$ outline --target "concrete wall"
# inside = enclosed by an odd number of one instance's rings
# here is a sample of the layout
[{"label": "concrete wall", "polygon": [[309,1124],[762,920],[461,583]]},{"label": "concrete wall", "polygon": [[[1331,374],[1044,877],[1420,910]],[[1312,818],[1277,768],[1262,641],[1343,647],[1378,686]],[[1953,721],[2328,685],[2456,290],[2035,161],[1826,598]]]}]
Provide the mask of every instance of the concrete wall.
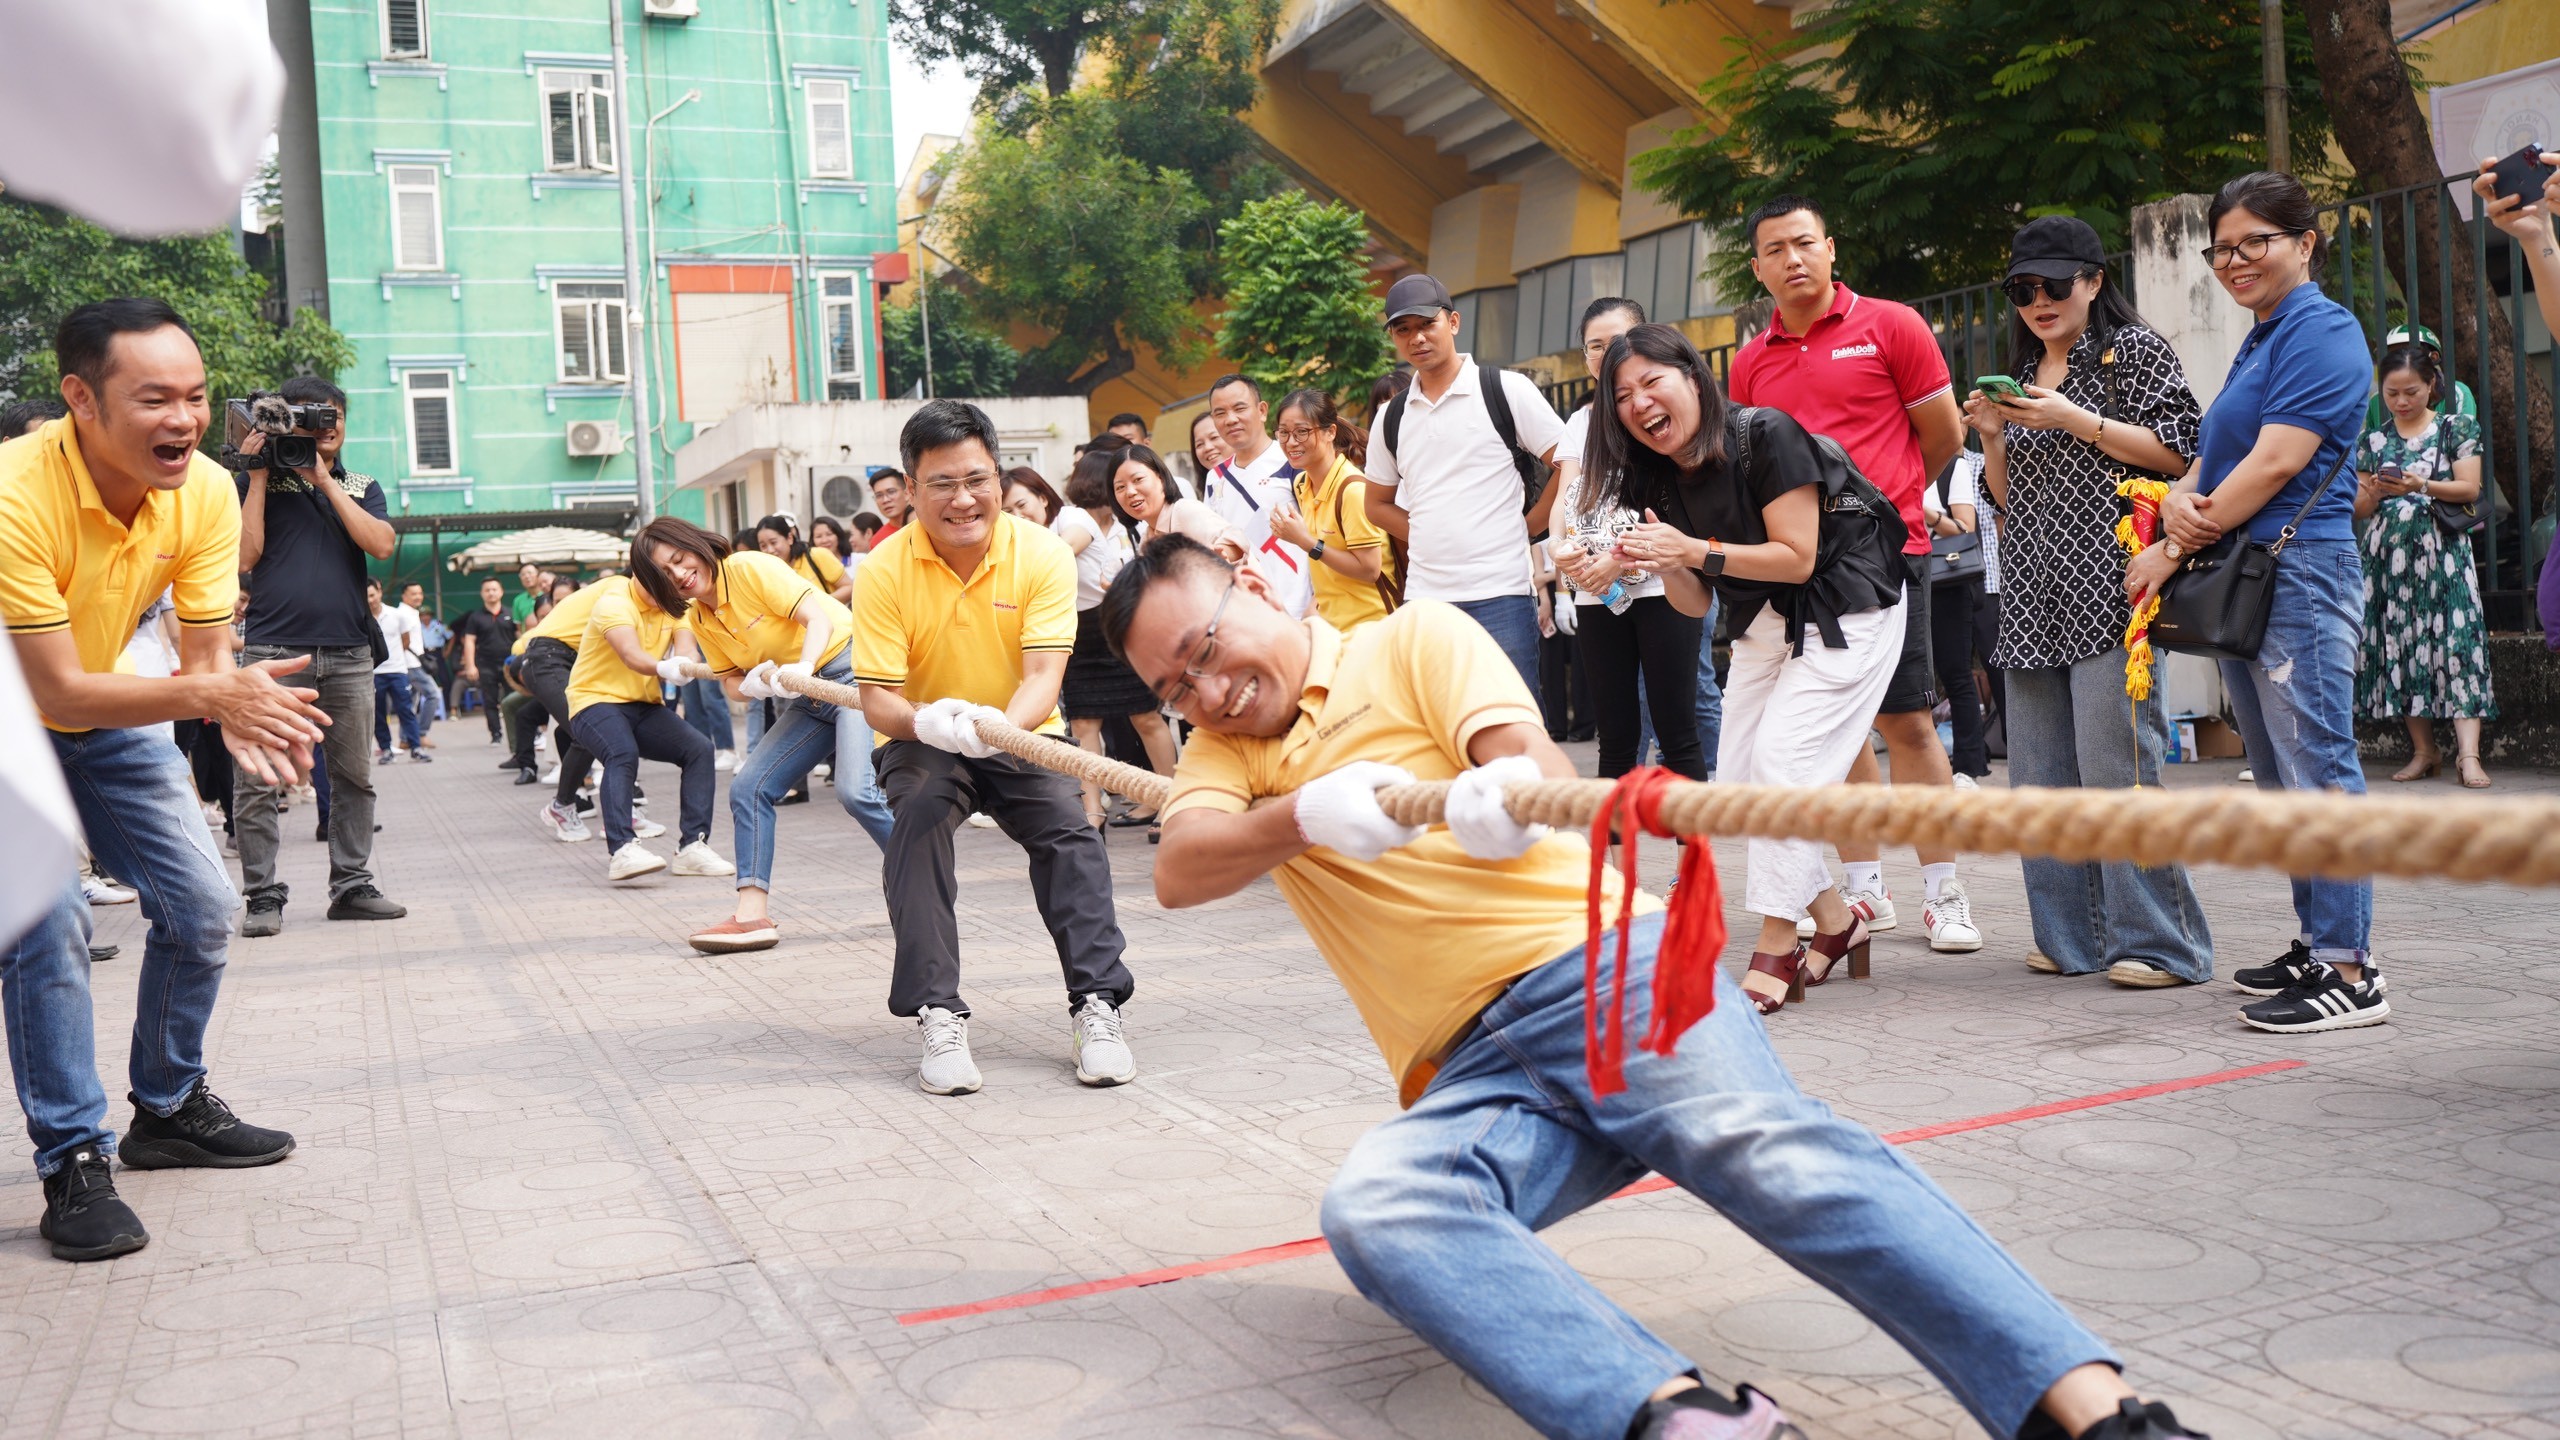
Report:
[{"label": "concrete wall", "polygon": [[[815,503],[819,475],[843,468],[899,465],[898,431],[924,401],[904,399],[751,406],[736,410],[718,424],[702,428],[673,455],[673,485],[700,496],[737,484],[744,488],[737,513],[749,518],[784,509],[805,519],[824,510]],[[983,398],[973,400],[996,424],[1005,462],[1026,464],[1054,482],[1062,481],[1071,466],[1073,446],[1090,437],[1086,401],[1079,396]]]}]

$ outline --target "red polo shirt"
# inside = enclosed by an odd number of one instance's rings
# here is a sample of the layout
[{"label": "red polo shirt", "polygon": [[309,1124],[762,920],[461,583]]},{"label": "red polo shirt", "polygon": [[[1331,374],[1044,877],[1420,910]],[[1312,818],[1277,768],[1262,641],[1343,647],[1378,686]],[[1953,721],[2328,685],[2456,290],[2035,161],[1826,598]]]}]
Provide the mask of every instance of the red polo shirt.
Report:
[{"label": "red polo shirt", "polygon": [[1926,553],[1931,547],[1921,508],[1928,476],[1909,409],[1951,390],[1951,374],[1934,336],[1918,312],[1900,303],[1856,295],[1848,286],[1835,282],[1833,306],[1800,336],[1788,333],[1781,318],[1740,348],[1731,363],[1728,390],[1736,403],[1777,407],[1808,430],[1837,440],[1871,482],[1896,503],[1908,529],[1906,553]]}]

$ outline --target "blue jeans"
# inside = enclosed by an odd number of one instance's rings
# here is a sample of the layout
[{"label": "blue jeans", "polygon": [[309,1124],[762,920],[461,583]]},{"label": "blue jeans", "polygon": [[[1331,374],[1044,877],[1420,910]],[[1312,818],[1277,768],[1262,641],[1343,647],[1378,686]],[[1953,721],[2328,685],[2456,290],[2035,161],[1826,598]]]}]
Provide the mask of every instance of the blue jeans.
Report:
[{"label": "blue jeans", "polygon": [[720,683],[714,680],[695,680],[678,690],[680,707],[685,719],[719,750],[734,750],[735,734],[726,694]]},{"label": "blue jeans", "polygon": [[1529,594],[1454,602],[1454,606],[1477,621],[1492,637],[1515,666],[1532,696],[1537,693],[1538,679],[1537,651],[1539,635],[1534,599]]},{"label": "blue jeans", "polygon": [[[240,904],[196,799],[189,765],[158,727],[49,734],[91,849],[101,867],[134,888],[148,923],[127,1072],[135,1101],[158,1115],[172,1114],[204,1075],[203,1045],[227,958],[231,916]],[[11,1067],[39,1175],[52,1175],[74,1151],[93,1144],[105,1155],[116,1148],[97,1071],[89,960],[90,914],[75,876],[43,918],[6,950],[0,981]]]},{"label": "blue jeans", "polygon": [[403,745],[415,753],[420,733],[409,674],[378,674],[374,676],[375,696],[374,732],[377,750],[388,754],[392,747],[388,721],[391,716],[397,715]]},{"label": "blue jeans", "polygon": [[[2366,789],[2354,732],[2353,698],[2361,650],[2364,573],[2353,540],[2293,540],[2277,557],[2272,608],[2266,637],[2256,661],[2221,661],[2222,680],[2260,789],[2329,790],[2361,795]],[[2317,958],[2331,963],[2362,963],[2368,955],[2372,913],[2371,882],[2295,877],[2291,890],[2301,938]]]},{"label": "blue jeans", "polygon": [[[2035,942],[2067,975],[2096,972],[2123,958],[2150,962],[2190,982],[2203,983],[2212,977],[2212,940],[2189,876],[2181,865],[2157,868],[2025,858],[2022,862]],[[2159,698],[2135,704],[2124,693],[2125,650],[2119,648],[2066,666],[2008,671],[2010,780],[2013,786],[2119,788],[2158,787],[2167,729]]]},{"label": "blue jeans", "polygon": [[[781,798],[820,760],[832,757],[832,780],[841,805],[884,851],[895,823],[870,764],[871,733],[862,715],[802,696],[779,703],[779,714],[733,777],[730,793],[739,888],[769,889],[776,839],[776,808]],[[848,651],[816,672],[818,678],[852,685]]]},{"label": "blue jeans", "polygon": [[[1720,738],[1723,702],[1721,688],[1715,674],[1713,652],[1720,600],[1710,589],[1709,606],[1703,618],[1698,658],[1695,719],[1708,776],[1712,780]],[[1638,749],[1638,764],[1660,763],[1646,758],[1658,749],[1641,673],[1638,677],[1638,708],[1641,729]]]},{"label": "blue jeans", "polygon": [[[1618,1440],[1655,1387],[1696,1367],[1605,1296],[1533,1236],[1656,1169],[1805,1274],[1848,1301],[1922,1362],[1993,1436],[2013,1436],[2047,1389],[2069,1369],[2114,1357],[1934,1183],[1870,1132],[1796,1089],[1741,988],[1719,973],[1715,1007],[1667,1058],[1627,1047],[1626,1092],[1595,1102],[1585,1074],[1582,948],[1578,946],[1527,974],[1487,1008],[1412,1109],[1379,1125],[1356,1143],[1322,1203],[1323,1232],[1354,1286],[1469,1373],[1545,1436]],[[1627,1034],[1645,1033],[1662,914],[1635,921],[1627,982]]]}]

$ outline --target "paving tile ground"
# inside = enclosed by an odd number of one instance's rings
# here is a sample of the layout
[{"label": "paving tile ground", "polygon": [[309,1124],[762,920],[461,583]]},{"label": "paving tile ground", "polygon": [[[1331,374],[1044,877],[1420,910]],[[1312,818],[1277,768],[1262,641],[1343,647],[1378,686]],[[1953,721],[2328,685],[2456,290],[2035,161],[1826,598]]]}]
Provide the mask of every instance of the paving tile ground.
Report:
[{"label": "paving tile ground", "polygon": [[[237,945],[210,1046],[218,1088],[247,1115],[301,1136],[289,1162],[252,1172],[126,1172],[121,1183],[156,1237],[139,1255],[83,1267],[46,1259],[24,1140],[0,1158],[0,1435],[1223,1437],[1495,1437],[1526,1433],[1472,1384],[1354,1293],[1326,1255],[937,1324],[901,1324],[912,1312],[1203,1260],[1312,1235],[1326,1178],[1354,1137],[1392,1112],[1392,1087],[1352,1010],[1268,885],[1191,913],[1158,910],[1139,833],[1111,841],[1138,996],[1128,1011],[1143,1075],[1111,1092],[1075,1086],[1053,956],[1014,848],[994,831],[961,832],[962,936],[985,1092],[948,1101],[915,1090],[913,1030],[884,1013],[890,942],[870,843],[829,804],[785,810],[778,876],[789,943],[761,956],[699,958],[681,936],[726,912],[722,881],[663,877],[611,888],[600,843],[557,845],[469,721],[440,729],[439,763],[383,772],[379,867],[407,922],[329,925],[309,811],[288,816],[286,933]],[[1873,981],[1829,986],[1771,1028],[1807,1088],[1884,1132],[2287,1058],[2287,1073],[1921,1142],[1906,1149],[2163,1394],[2218,1437],[2560,1437],[2560,966],[2549,894],[2385,882],[2375,908],[2397,1019],[2383,1028],[2287,1039],[2241,1027],[2230,986],[2142,993],[2026,973],[2027,924],[2015,860],[1975,858],[1967,870],[1991,943],[1977,956],[1931,956],[1914,923],[1878,941]],[[1896,1343],[1675,1191],[1606,1203],[1549,1234],[1568,1259],[1716,1376],[1770,1389],[1819,1437],[1972,1437],[1980,1434]],[[2224,972],[2280,952],[2292,930],[2281,878],[2209,871],[2199,877]],[[127,955],[96,970],[100,1036],[129,1025],[139,916],[103,909],[98,932]],[[2181,767],[2173,785],[2230,784],[2232,765]],[[2507,774],[2498,793],[2560,792],[2560,778]],[[123,1094],[121,1038],[100,1057],[110,1094]],[[1907,853],[1887,876],[1917,899]]]}]

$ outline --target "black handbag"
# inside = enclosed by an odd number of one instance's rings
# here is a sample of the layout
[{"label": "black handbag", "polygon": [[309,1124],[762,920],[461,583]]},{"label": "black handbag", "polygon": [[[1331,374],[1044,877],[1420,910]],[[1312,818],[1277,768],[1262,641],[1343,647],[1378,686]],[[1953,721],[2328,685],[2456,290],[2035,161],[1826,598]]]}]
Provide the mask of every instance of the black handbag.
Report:
[{"label": "black handbag", "polygon": [[2251,541],[2244,526],[2185,559],[2164,584],[2148,635],[2155,648],[2243,662],[2255,660],[2263,644],[2271,610],[2277,559],[2317,501],[2351,461],[2355,446],[2348,444],[2328,475],[2318,484],[2271,543]]},{"label": "black handbag", "polygon": [[[1986,564],[1978,528],[1951,535],[1932,535],[1930,554],[1927,563],[1928,579],[1933,586],[1978,581],[1985,575]],[[1946,482],[1946,475],[1942,473],[1937,487],[1942,509],[1946,509],[1949,492]]]},{"label": "black handbag", "polygon": [[[2430,497],[2432,516],[2436,524],[2450,535],[2469,536],[2485,529],[2486,519],[2478,509],[2481,496],[2475,495],[2473,500],[2459,503]],[[2451,468],[2444,460],[2442,420],[2435,428],[2433,442],[2439,464],[2443,466],[2443,473],[2449,477]]]}]

